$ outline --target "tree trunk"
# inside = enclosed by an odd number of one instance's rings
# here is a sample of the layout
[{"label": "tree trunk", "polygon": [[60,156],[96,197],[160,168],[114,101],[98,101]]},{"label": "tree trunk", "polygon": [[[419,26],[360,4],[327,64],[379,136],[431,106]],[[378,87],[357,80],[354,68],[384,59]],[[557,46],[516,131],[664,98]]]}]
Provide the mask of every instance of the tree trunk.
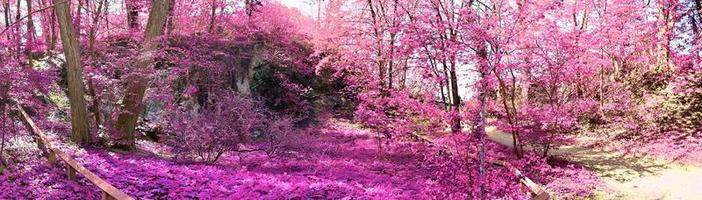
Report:
[{"label": "tree trunk", "polygon": [[[489,71],[489,66],[480,61],[479,67],[480,79],[481,82],[479,90],[479,120],[477,130],[477,132],[480,144],[479,165],[479,170],[480,178],[483,179],[485,178],[486,150],[485,151],[486,139],[487,135],[485,130],[486,124],[486,102],[487,86],[485,78]],[[480,59],[486,59],[486,53],[485,49],[481,44],[478,54],[480,55]],[[485,187],[481,183],[481,199],[485,199]]]},{"label": "tree trunk", "polygon": [[92,25],[91,25],[88,33],[89,41],[89,49],[91,53],[94,53],[94,46],[96,39],[96,32],[98,28],[100,17],[102,13],[103,6],[104,6],[107,0],[100,0],[97,7],[94,12],[95,12],[92,21]]},{"label": "tree trunk", "polygon": [[80,55],[78,42],[72,25],[70,10],[67,2],[60,0],[53,0],[53,4],[57,4],[54,9],[58,22],[65,55],[67,67],[67,77],[69,96],[69,100],[71,115],[72,134],[71,139],[78,144],[83,144],[89,142],[89,127],[85,103],[82,76],[82,67],[80,63]]},{"label": "tree trunk", "polygon": [[[3,19],[4,17],[4,23],[6,30],[10,25],[10,17],[11,13],[10,12],[10,8],[9,1],[4,1],[3,4],[3,8],[4,14]],[[10,35],[12,34],[7,34],[6,36],[7,40],[11,40]]]},{"label": "tree trunk", "polygon": [[657,34],[658,42],[656,51],[657,53],[656,58],[657,62],[656,64],[657,70],[666,74],[672,73],[674,67],[670,61],[670,50],[671,32],[674,27],[674,21],[671,13],[673,12],[671,7],[668,5],[661,5],[661,1],[657,6],[657,19],[659,23],[659,29]]},{"label": "tree trunk", "polygon": [[448,106],[449,110],[453,109],[454,115],[451,119],[451,131],[454,133],[459,132],[461,129],[459,111],[460,113],[460,96],[458,93],[458,86],[457,81],[456,68],[453,60],[449,61],[450,63],[443,59],[442,64],[444,69],[444,73],[448,76],[446,81],[450,99],[451,100]]},{"label": "tree trunk", "polygon": [[76,10],[76,15],[74,23],[74,27],[75,33],[77,36],[78,37],[80,37],[81,33],[82,16],[83,2],[83,0],[78,0],[78,2]]},{"label": "tree trunk", "polygon": [[[140,6],[138,1],[136,0],[127,0],[125,1],[127,12],[127,23],[129,30],[133,31],[139,28],[139,19],[138,21],[139,10]],[[155,1],[151,4],[154,4],[158,1]]]},{"label": "tree trunk", "polygon": [[175,27],[174,17],[174,13],[173,13],[175,5],[175,0],[169,0],[169,6],[170,4],[168,11],[167,21],[165,34],[167,34],[167,35],[172,33]]},{"label": "tree trunk", "polygon": [[403,63],[402,68],[401,84],[400,89],[403,90],[406,88],[406,83],[408,67],[408,58],[406,58]]},{"label": "tree trunk", "polygon": [[[516,110],[508,105],[507,98],[509,98],[507,92],[507,86],[502,78],[494,68],[492,73],[494,73],[498,81],[499,88],[501,96],[501,101],[505,110],[505,113],[512,130],[510,132],[513,138],[513,144],[515,152],[519,158],[523,158],[523,152],[521,146],[522,146],[519,137],[519,133],[514,130],[514,127],[516,127],[515,114],[516,116]],[[510,97],[514,99],[514,96]]]},{"label": "tree trunk", "polygon": [[[8,129],[6,123],[8,117],[7,113],[8,109],[7,110],[7,105],[4,101],[4,99],[0,99],[0,109],[2,109],[2,115],[3,113],[2,120],[2,134],[0,140],[0,174],[4,174],[3,173],[6,167],[7,168],[8,164],[4,156],[4,152],[6,140],[6,134]],[[2,95],[4,96],[2,97],[6,96],[8,95]]]},{"label": "tree trunk", "polygon": [[460,131],[461,129],[461,125],[460,108],[461,100],[460,96],[458,92],[458,86],[457,79],[456,66],[454,62],[455,58],[452,58],[451,63],[451,70],[449,71],[451,78],[451,89],[453,102],[453,106],[454,116],[452,119],[452,131],[455,133]]},{"label": "tree trunk", "polygon": [[[55,21],[56,21],[53,9],[53,7],[41,11],[41,25],[42,27],[41,32],[44,38],[47,50],[47,55],[49,56],[53,55],[51,51],[55,49],[56,41],[57,37],[55,25]],[[39,0],[40,5],[43,9],[51,5],[50,0]]]},{"label": "tree trunk", "polygon": [[[92,24],[89,30],[89,46],[88,44],[90,55],[92,57],[93,63],[96,59],[96,53],[94,47],[96,40],[96,32],[98,28],[100,18],[102,9],[104,5],[107,0],[100,0],[96,9],[94,15],[92,19]],[[95,126],[98,131],[102,124],[101,116],[100,103],[100,99],[96,92],[96,86],[92,78],[88,78],[89,94],[93,99],[93,113],[95,121]]]},{"label": "tree trunk", "polygon": [[[699,43],[702,36],[702,0],[695,0],[695,8],[698,16],[697,27],[693,27],[694,31],[694,40],[693,38],[694,43]],[[699,53],[695,53],[697,59],[699,60],[702,58]],[[693,18],[693,22],[695,21]]]},{"label": "tree trunk", "polygon": [[33,44],[35,40],[35,30],[33,18],[32,0],[26,0],[28,13],[27,28],[26,40],[27,44]]},{"label": "tree trunk", "polygon": [[[40,19],[42,35],[44,37],[44,41],[47,46],[51,43],[51,27],[50,29],[51,23],[52,23],[51,18],[53,15],[50,8],[40,12],[41,19]],[[40,7],[45,7],[47,3],[45,1],[47,0],[39,0],[39,3]]]},{"label": "tree trunk", "polygon": [[126,85],[125,96],[122,105],[122,110],[117,121],[117,128],[122,135],[119,143],[128,149],[134,149],[135,145],[135,140],[134,133],[139,114],[143,112],[144,106],[142,101],[148,86],[148,72],[149,67],[153,61],[153,53],[158,47],[153,41],[154,38],[160,35],[164,26],[169,4],[169,0],[154,0],[152,4],[152,8],[148,18],[143,45],[136,65],[130,73],[126,77]]},{"label": "tree trunk", "polygon": [[214,28],[215,21],[216,15],[216,0],[213,0],[211,3],[211,7],[210,18],[209,25],[207,31],[208,33],[212,33]]},{"label": "tree trunk", "polygon": [[451,93],[451,84],[450,77],[447,66],[446,65],[444,60],[442,67],[443,65],[444,81],[444,82],[446,86],[446,96],[447,100],[446,109],[448,112],[452,108],[453,102],[453,96]]},{"label": "tree trunk", "polygon": [[440,90],[441,98],[443,105],[441,106],[445,106],[450,104],[449,103],[446,96],[444,88],[444,83],[443,81],[439,81]]},{"label": "tree trunk", "polygon": [[395,41],[396,35],[395,33],[391,33],[390,36],[390,49],[389,56],[388,75],[388,89],[391,90],[393,89],[393,81],[394,61]]},{"label": "tree trunk", "polygon": [[693,32],[693,41],[695,42],[699,41],[699,37],[701,36],[702,28],[702,0],[695,0],[694,3],[694,9],[697,14],[697,20],[695,20],[694,11],[691,15],[692,21],[693,28],[692,26]]},{"label": "tree trunk", "polygon": [[256,8],[256,6],[261,5],[261,2],[258,0],[245,0],[245,9],[247,16],[251,16]]},{"label": "tree trunk", "polygon": [[[110,25],[109,17],[104,17],[105,21],[104,25],[105,27],[105,29],[110,29],[109,25]],[[104,4],[104,11],[102,12],[107,13],[108,13],[109,9],[109,1],[105,1]]]},{"label": "tree trunk", "polygon": [[57,24],[57,16],[53,13],[49,13],[50,17],[49,26],[50,24],[51,40],[48,48],[50,51],[55,49],[56,47],[58,36],[56,24]]},{"label": "tree trunk", "polygon": [[[17,54],[16,55],[18,59],[21,54],[22,54],[21,49],[22,39],[22,35],[21,33],[22,29],[20,25],[17,25],[13,27],[16,29],[15,35],[16,47]],[[17,0],[16,4],[16,8],[15,23],[19,23],[19,22],[21,18],[21,0]]]},{"label": "tree trunk", "polygon": [[385,65],[385,60],[383,57],[383,46],[382,39],[383,35],[378,28],[379,18],[380,18],[376,12],[375,7],[374,9],[372,0],[367,0],[367,4],[369,7],[370,15],[372,22],[373,29],[376,42],[376,56],[378,57],[376,62],[378,66],[379,75],[378,77],[380,90],[383,95],[387,95],[385,88],[385,74],[386,70]]}]

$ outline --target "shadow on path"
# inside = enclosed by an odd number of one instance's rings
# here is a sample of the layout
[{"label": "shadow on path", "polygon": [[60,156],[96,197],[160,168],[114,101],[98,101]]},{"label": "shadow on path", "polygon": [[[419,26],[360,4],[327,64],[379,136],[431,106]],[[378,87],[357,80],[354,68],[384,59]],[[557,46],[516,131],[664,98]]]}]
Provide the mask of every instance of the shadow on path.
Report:
[{"label": "shadow on path", "polygon": [[[647,156],[628,154],[626,149],[622,149],[610,151],[604,150],[594,147],[580,146],[575,145],[571,146],[564,146],[554,150],[552,155],[566,159],[570,162],[579,164],[595,172],[607,185],[608,189],[613,189],[616,193],[601,192],[595,199],[677,199],[689,200],[702,199],[702,168],[694,166],[680,164],[673,161],[668,161]],[[512,147],[512,136],[489,126],[486,131],[490,139],[498,143]]]}]

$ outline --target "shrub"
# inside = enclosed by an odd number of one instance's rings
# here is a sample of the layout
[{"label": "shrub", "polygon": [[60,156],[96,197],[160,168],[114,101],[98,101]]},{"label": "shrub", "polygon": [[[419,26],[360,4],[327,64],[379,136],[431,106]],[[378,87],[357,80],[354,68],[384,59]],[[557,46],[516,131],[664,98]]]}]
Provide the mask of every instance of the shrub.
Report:
[{"label": "shrub", "polygon": [[291,147],[295,141],[299,141],[297,135],[297,131],[293,128],[295,120],[291,118],[285,117],[273,117],[269,121],[266,128],[258,132],[260,133],[255,139],[256,143],[255,147],[264,151],[270,157],[280,152],[280,150]]},{"label": "shrub", "polygon": [[175,152],[178,157],[190,160],[198,160],[212,163],[217,161],[223,153],[239,150],[240,144],[252,141],[252,134],[254,130],[262,128],[265,121],[265,111],[257,101],[232,94],[220,96],[218,101],[198,111],[187,111],[172,115],[169,120],[166,142],[173,147]]},{"label": "shrub", "polygon": [[291,144],[292,137],[296,132],[293,126],[295,119],[272,115],[263,105],[260,101],[234,94],[228,94],[217,97],[217,101],[203,108],[184,111],[169,116],[166,143],[172,146],[177,159],[214,163],[224,154],[230,152],[247,152],[258,151],[265,152],[268,156],[272,156]]}]

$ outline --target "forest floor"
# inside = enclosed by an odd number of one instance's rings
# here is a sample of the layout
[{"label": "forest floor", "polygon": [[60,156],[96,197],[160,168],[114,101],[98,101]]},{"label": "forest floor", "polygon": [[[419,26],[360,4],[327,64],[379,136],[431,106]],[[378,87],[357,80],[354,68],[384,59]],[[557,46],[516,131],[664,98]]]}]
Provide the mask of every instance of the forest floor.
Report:
[{"label": "forest floor", "polygon": [[[578,137],[573,145],[560,147],[551,154],[561,158],[567,158],[569,162],[581,165],[594,172],[604,181],[604,188],[597,188],[594,199],[697,199],[702,198],[702,167],[688,163],[659,157],[651,155],[644,155],[632,152],[628,149],[621,147],[619,149],[615,148],[598,147],[594,144],[607,140],[607,138],[600,138]],[[490,126],[487,130],[489,138],[494,141],[507,146],[513,146],[511,136]]]},{"label": "forest floor", "polygon": [[[139,199],[407,199],[411,198],[430,199],[437,192],[441,192],[441,187],[429,177],[422,175],[430,173],[417,165],[422,158],[404,146],[385,146],[383,155],[379,157],[373,133],[347,121],[331,120],[319,126],[305,129],[303,133],[295,136],[298,148],[288,150],[274,157],[269,157],[263,153],[243,153],[226,155],[216,164],[174,162],[168,146],[148,141],[138,141],[139,150],[134,153],[109,152],[102,149],[82,149],[63,141],[55,134],[51,134],[55,143],[92,171],[125,192]],[[10,147],[16,157],[15,167],[0,177],[0,185],[0,194],[0,199],[99,199],[98,189],[79,175],[78,182],[68,181],[62,167],[49,166],[44,158],[40,157],[36,145],[28,135],[23,135]]]},{"label": "forest floor", "polygon": [[[382,156],[378,156],[376,134],[346,120],[331,119],[317,126],[303,130],[303,134],[295,135],[297,147],[272,158],[262,153],[229,154],[216,164],[174,162],[170,148],[158,143],[143,140],[138,143],[139,151],[127,154],[106,151],[102,149],[82,149],[61,140],[60,136],[53,134],[55,144],[73,155],[75,159],[100,176],[127,193],[140,199],[181,198],[218,199],[274,199],[305,198],[339,199],[345,197],[361,199],[430,199],[444,190],[443,186],[430,177],[431,171],[421,166],[423,158],[411,150],[410,144],[398,143],[384,146]],[[597,197],[604,199],[685,199],[702,196],[696,188],[702,188],[695,180],[702,180],[702,169],[685,165],[665,162],[661,159],[648,160],[613,151],[602,150],[592,147],[573,147],[562,147],[556,152],[572,154],[571,160],[593,171],[603,179],[607,188],[602,188]],[[67,181],[62,167],[48,166],[29,136],[25,135],[15,139],[11,146],[18,164],[9,174],[0,175],[0,180],[6,179],[14,181],[0,182],[0,191],[10,191],[0,194],[0,199],[10,199],[22,197],[37,199],[97,199],[100,195],[95,187],[82,178],[77,182]],[[577,175],[558,175],[553,177],[558,181],[549,183],[554,187],[576,187],[587,184]],[[488,133],[495,142],[509,145],[511,140],[507,135],[492,130]],[[618,192],[609,196],[610,189]],[[595,175],[583,176],[588,180]]]}]

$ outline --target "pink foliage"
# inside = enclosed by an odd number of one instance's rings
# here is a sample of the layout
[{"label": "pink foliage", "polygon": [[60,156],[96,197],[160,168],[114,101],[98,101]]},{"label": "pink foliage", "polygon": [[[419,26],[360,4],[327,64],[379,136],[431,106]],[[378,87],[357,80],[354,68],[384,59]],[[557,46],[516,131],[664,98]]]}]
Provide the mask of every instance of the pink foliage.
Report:
[{"label": "pink foliage", "polygon": [[[271,0],[226,1],[222,0],[174,0],[165,17],[164,34],[153,41],[159,48],[151,52],[141,52],[152,1],[126,1],[121,7],[110,1],[70,1],[75,33],[78,38],[92,135],[107,140],[113,136],[129,76],[142,75],[149,81],[138,131],[164,130],[164,152],[175,155],[175,161],[156,156],[122,155],[95,149],[75,156],[92,170],[139,199],[211,199],[472,199],[480,197],[517,199],[526,198],[517,178],[501,167],[488,165],[486,173],[480,173],[480,164],[493,159],[504,159],[563,198],[588,197],[599,180],[584,168],[576,165],[546,162],[548,150],[573,143],[573,138],[586,134],[611,137],[601,129],[610,128],[622,131],[609,146],[692,163],[701,161],[702,109],[702,10],[692,1],[550,1],[368,0],[339,0],[317,1],[315,17]],[[53,7],[48,0],[3,2],[4,26],[0,35],[0,97],[3,149],[10,138],[24,137],[9,108],[18,103],[27,108],[39,125],[60,137],[69,132],[66,98],[66,69]],[[26,153],[11,159],[20,162],[0,177],[0,198],[67,199],[99,198],[95,189],[82,179],[75,183],[64,180],[60,168],[46,166],[37,154]],[[480,143],[482,131],[475,131],[483,120],[514,137],[516,147],[530,146],[533,151],[515,153],[492,142]],[[329,113],[349,115],[365,129],[319,116]],[[135,66],[145,54],[153,55],[154,60],[143,72]],[[481,148],[486,149],[486,159],[480,159]],[[181,159],[208,163],[176,162]]]}]

